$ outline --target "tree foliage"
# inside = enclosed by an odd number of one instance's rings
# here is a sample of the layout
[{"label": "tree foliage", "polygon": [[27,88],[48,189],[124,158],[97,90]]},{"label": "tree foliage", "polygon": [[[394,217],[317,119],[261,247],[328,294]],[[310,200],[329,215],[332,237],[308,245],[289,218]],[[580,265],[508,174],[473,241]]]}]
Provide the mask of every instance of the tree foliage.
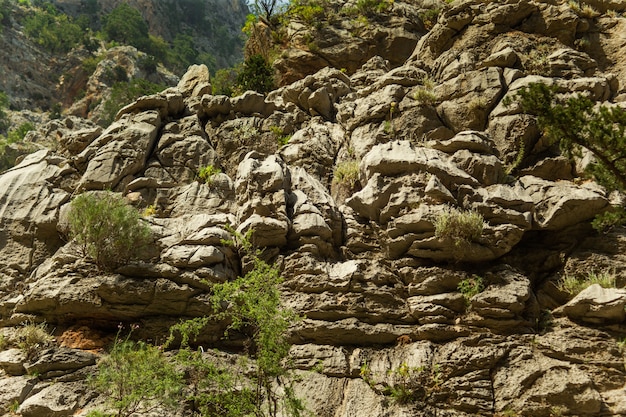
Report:
[{"label": "tree foliage", "polygon": [[119,194],[109,192],[81,194],[72,201],[68,218],[71,237],[75,240],[81,249],[83,254],[93,259],[100,270],[112,270],[119,266],[127,263],[138,255],[141,250],[150,241],[150,230],[140,218],[137,210],[127,204]]},{"label": "tree foliage", "polygon": [[45,4],[45,7],[39,8],[26,18],[24,24],[24,30],[27,36],[40,46],[51,52],[67,52],[85,40],[84,32],[80,25],[75,22],[66,14],[58,13],[52,4]]},{"label": "tree foliage", "polygon": [[96,389],[106,395],[111,405],[116,412],[116,417],[128,417],[138,413],[147,413],[157,409],[174,411],[179,404],[182,394],[182,375],[159,348],[142,342],[135,342],[127,340],[116,340],[110,353],[101,360],[98,365],[98,373],[93,382]]},{"label": "tree foliage", "polygon": [[[557,94],[557,87],[536,82],[520,90],[514,97],[525,113],[535,115],[544,135],[551,143],[558,144],[563,152],[570,157],[581,157],[584,148],[593,154],[596,160],[587,167],[587,173],[608,190],[626,191],[626,110],[618,106],[598,105],[582,94],[565,96]],[[626,209],[622,207],[614,207],[613,209],[598,215],[591,224],[598,230],[607,230],[614,226],[626,223]],[[513,100],[508,100],[505,104],[510,105]]]},{"label": "tree foliage", "polygon": [[149,34],[149,27],[139,11],[128,4],[123,2],[113,9],[109,14],[105,16],[102,31],[107,40],[134,46],[139,49],[146,51],[150,43]]},{"label": "tree foliage", "polygon": [[589,171],[599,183],[611,190],[616,189],[626,191],[626,110],[616,106],[597,105],[591,100],[583,95],[572,96],[565,98],[558,96],[556,87],[538,83],[534,83],[515,94],[523,112],[537,116],[538,125],[550,142],[559,144],[562,151],[569,156],[581,156],[581,149],[588,149],[598,160],[589,167]]},{"label": "tree foliage", "polygon": [[[304,407],[300,400],[296,397],[288,380],[289,373],[291,369],[285,361],[290,347],[287,337],[287,329],[298,319],[294,312],[281,305],[279,286],[282,281],[277,267],[262,260],[260,251],[254,248],[250,239],[251,234],[243,235],[231,229],[235,240],[224,243],[235,246],[243,259],[251,262],[251,268],[247,273],[233,281],[213,285],[213,305],[216,312],[213,316],[189,320],[172,327],[171,343],[176,333],[183,336],[179,358],[194,375],[194,401],[198,404],[203,416],[239,416],[243,415],[268,416],[287,415],[296,417],[303,415]],[[252,363],[243,362],[236,365],[211,362],[202,359],[201,353],[190,349],[189,343],[211,319],[230,323],[224,336],[235,334],[246,336],[247,340],[245,344],[247,357],[253,359]],[[253,369],[242,379],[243,368]],[[280,392],[276,382],[280,382],[284,391]]]},{"label": "tree foliage", "polygon": [[262,55],[253,55],[245,61],[242,69],[238,74],[236,83],[240,86],[242,90],[252,90],[261,93],[269,93],[274,87],[274,73],[272,67]]}]

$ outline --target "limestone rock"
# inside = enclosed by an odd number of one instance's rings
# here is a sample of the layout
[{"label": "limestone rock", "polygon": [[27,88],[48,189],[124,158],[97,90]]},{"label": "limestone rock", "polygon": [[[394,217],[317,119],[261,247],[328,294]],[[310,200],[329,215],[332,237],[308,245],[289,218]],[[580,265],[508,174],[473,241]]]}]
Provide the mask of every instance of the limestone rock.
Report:
[{"label": "limestone rock", "polygon": [[34,395],[27,398],[19,407],[18,411],[22,416],[29,417],[60,417],[73,415],[74,412],[84,404],[84,395],[86,394],[87,388],[85,384],[81,382],[75,382],[71,383],[66,383],[50,384]]},{"label": "limestone rock", "polygon": [[42,150],[28,156],[18,165],[0,176],[0,227],[3,237],[0,241],[0,268],[7,272],[16,271],[20,273],[28,273],[59,248],[62,244],[56,229],[60,208],[69,198],[69,193],[59,187],[75,172],[69,166],[64,158],[59,157],[46,150]]},{"label": "limestone rock", "polygon": [[24,401],[24,400],[36,384],[36,379],[30,376],[19,376],[0,379],[0,413],[10,413],[9,407],[17,402],[18,404]]},{"label": "limestone rock", "polygon": [[495,409],[500,412],[506,409],[520,410],[537,415],[546,414],[551,407],[558,407],[568,413],[573,413],[580,416],[590,415],[597,415],[600,411],[602,404],[601,398],[592,381],[582,366],[546,357],[540,354],[532,354],[527,346],[510,353],[505,373],[497,370],[493,376],[493,383],[495,402]]},{"label": "limestone rock", "polygon": [[291,187],[287,168],[279,157],[271,156],[263,159],[257,153],[249,153],[239,165],[235,185],[239,206],[237,211],[238,223],[238,231],[245,232],[250,229],[256,230],[254,238],[256,243],[261,246],[283,246],[286,242],[290,223],[287,213],[287,192]]},{"label": "limestone rock", "polygon": [[24,367],[24,363],[27,358],[25,353],[22,349],[12,348],[0,352],[0,368],[9,375],[16,376],[24,375],[26,371]]},{"label": "limestone rock", "polygon": [[557,230],[591,219],[606,208],[608,203],[602,191],[593,185],[589,187],[579,186],[573,183],[564,181],[558,182],[550,182],[534,177],[526,176],[519,179],[519,184],[532,199],[537,209],[534,214],[533,227],[538,229]]},{"label": "limestone rock", "polygon": [[[490,67],[476,72],[465,73],[436,87],[433,91],[442,102],[437,108],[439,114],[444,122],[451,130],[458,132],[465,130],[484,130],[488,115],[498,102],[504,90],[501,79],[501,70],[494,67]],[[457,86],[463,86],[462,90]]]},{"label": "limestone rock", "polygon": [[574,320],[580,320],[586,322],[599,324],[608,323],[622,323],[626,318],[626,313],[624,309],[626,305],[626,290],[613,288],[604,288],[597,284],[593,284],[581,292],[569,302],[555,311],[556,314],[565,315]]},{"label": "limestone rock", "polygon": [[53,348],[42,352],[38,352],[35,358],[24,366],[29,375],[35,373],[47,377],[58,376],[73,372],[77,370],[96,363],[96,355],[86,351],[76,349],[64,348]]},{"label": "limestone rock", "polygon": [[83,190],[91,190],[114,189],[126,178],[138,173],[144,168],[150,153],[155,144],[161,124],[161,118],[156,111],[148,111],[119,121],[112,125],[95,141],[77,156],[77,164],[86,166],[78,187]]},{"label": "limestone rock", "polygon": [[177,88],[185,98],[190,97],[201,97],[205,94],[211,94],[212,90],[209,71],[206,65],[202,64],[203,65],[191,65],[178,83]]}]

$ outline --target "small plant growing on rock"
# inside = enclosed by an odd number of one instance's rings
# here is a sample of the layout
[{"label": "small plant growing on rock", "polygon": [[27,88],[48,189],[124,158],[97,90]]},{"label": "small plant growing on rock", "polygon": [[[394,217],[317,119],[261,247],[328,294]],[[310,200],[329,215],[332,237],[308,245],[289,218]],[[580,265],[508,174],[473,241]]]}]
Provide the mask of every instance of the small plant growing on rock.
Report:
[{"label": "small plant growing on rock", "polygon": [[199,181],[206,184],[210,187],[212,187],[214,180],[215,176],[221,173],[221,169],[212,165],[202,166],[199,170],[197,177]]},{"label": "small plant growing on rock", "polygon": [[287,144],[291,138],[291,135],[289,135],[285,134],[283,130],[280,127],[276,126],[271,126],[270,128],[270,132],[275,136],[277,144],[280,146],[283,146]]},{"label": "small plant growing on rock", "polygon": [[459,210],[455,208],[449,208],[439,213],[435,221],[435,236],[441,239],[451,239],[457,247],[465,245],[478,240],[482,234],[484,226],[484,218],[480,213],[469,210]]},{"label": "small plant growing on rock", "polygon": [[476,295],[482,292],[485,288],[483,278],[477,275],[472,275],[472,276],[460,281],[457,287],[458,291],[462,294],[466,301],[466,303],[469,303],[470,299]]},{"label": "small plant growing on rock", "polygon": [[559,282],[558,287],[561,291],[566,292],[570,297],[574,297],[583,290],[594,284],[598,284],[605,288],[614,288],[616,285],[616,279],[615,274],[606,272],[600,273],[590,272],[587,276],[579,277],[571,275],[567,275]]},{"label": "small plant growing on rock", "polygon": [[36,351],[44,348],[50,344],[54,339],[48,332],[46,328],[46,323],[28,323],[19,329],[17,336],[17,346],[30,358]]},{"label": "small plant growing on rock", "polygon": [[413,99],[417,101],[418,103],[426,105],[432,105],[436,104],[438,100],[436,94],[430,90],[422,87],[419,87],[414,90],[413,95]]},{"label": "small plant growing on rock", "polygon": [[351,189],[353,189],[359,180],[359,161],[351,159],[338,163],[334,171],[333,180],[334,183],[347,186]]},{"label": "small plant growing on rock", "polygon": [[392,397],[394,401],[400,404],[405,404],[417,402],[428,402],[431,397],[435,392],[439,391],[444,380],[443,373],[439,364],[435,364],[431,366],[409,367],[406,363],[402,363],[398,368],[393,369],[388,372],[394,379],[395,383],[386,387],[384,393]]},{"label": "small plant growing on rock", "polygon": [[92,258],[100,270],[112,270],[121,265],[128,263],[150,241],[151,233],[149,228],[141,219],[138,211],[127,204],[121,195],[109,192],[95,194],[91,193],[81,194],[72,201],[68,217],[69,223],[70,235],[78,245],[84,255]]}]

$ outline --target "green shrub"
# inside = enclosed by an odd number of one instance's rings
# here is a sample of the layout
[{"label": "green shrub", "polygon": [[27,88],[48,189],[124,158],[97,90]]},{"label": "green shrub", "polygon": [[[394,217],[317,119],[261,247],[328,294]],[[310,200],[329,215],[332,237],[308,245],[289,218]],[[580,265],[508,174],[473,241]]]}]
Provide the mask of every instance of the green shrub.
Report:
[{"label": "green shrub", "polygon": [[441,239],[452,239],[456,246],[466,245],[479,239],[482,234],[484,226],[484,220],[481,214],[474,211],[463,210],[463,211],[453,208],[449,208],[438,214],[435,223],[435,236]]},{"label": "green shrub", "polygon": [[598,284],[605,288],[614,288],[616,285],[616,276],[612,273],[601,273],[589,272],[588,276],[580,277],[567,275],[559,282],[558,287],[561,291],[566,292],[570,297],[574,297],[583,290],[594,284]]},{"label": "green shrub", "polygon": [[261,93],[267,93],[273,89],[275,84],[274,79],[274,72],[272,67],[262,55],[255,55],[245,60],[242,70],[238,73],[236,82],[243,91],[252,90]]},{"label": "green shrub", "polygon": [[[182,375],[163,353],[160,348],[141,342],[136,342],[116,339],[111,352],[99,361],[97,376],[91,381],[94,388],[106,396],[111,407],[116,410],[116,417],[129,417],[136,413],[147,413],[156,409],[173,411],[180,406],[181,392],[183,387],[182,380]],[[95,411],[94,416],[103,415],[100,411]]]},{"label": "green shrub", "polygon": [[113,9],[109,14],[105,16],[102,31],[107,41],[113,41],[133,46],[144,51],[148,51],[151,41],[150,41],[148,24],[143,18],[140,12],[127,3],[123,2]]},{"label": "green shrub", "polygon": [[470,299],[484,290],[484,283],[482,277],[476,275],[472,275],[471,277],[464,279],[460,281],[457,287],[458,291],[462,294],[467,303]]},{"label": "green shrub", "polygon": [[[191,319],[172,327],[169,343],[174,342],[174,335],[180,335],[182,339],[178,357],[180,363],[184,365],[194,384],[197,388],[191,398],[199,407],[203,416],[240,416],[244,415],[267,416],[277,416],[280,409],[286,415],[297,417],[303,415],[304,407],[295,395],[288,379],[291,368],[285,360],[290,347],[287,337],[287,330],[297,319],[295,313],[281,305],[279,286],[282,280],[277,268],[261,259],[259,251],[253,248],[251,232],[243,235],[229,228],[234,237],[233,241],[225,241],[224,244],[234,246],[241,255],[252,262],[253,266],[244,276],[230,282],[214,284],[212,301],[215,312],[211,317]],[[204,361],[200,353],[190,350],[189,345],[207,324],[210,320],[220,320],[230,323],[225,334],[235,332],[248,338],[245,344],[247,357],[253,358],[254,363],[243,362],[233,365]],[[242,369],[252,369],[244,379]],[[277,390],[276,381],[282,385],[283,392]]]},{"label": "green shrub", "polygon": [[44,8],[36,9],[34,13],[26,18],[24,22],[24,31],[28,37],[40,46],[51,52],[60,52],[64,53],[69,51],[84,40],[84,34],[83,29],[66,14],[58,13],[53,5],[49,4]]},{"label": "green shrub", "polygon": [[0,133],[6,132],[10,125],[10,121],[6,112],[9,107],[9,98],[4,92],[0,91]]},{"label": "green shrub", "polygon": [[394,401],[400,404],[406,404],[420,402],[429,402],[433,393],[438,392],[443,382],[443,374],[438,363],[430,367],[425,366],[415,367],[409,367],[406,363],[402,363],[399,367],[393,369],[388,372],[394,380],[394,383],[385,387],[384,394],[392,397]]},{"label": "green shrub", "polygon": [[206,184],[211,187],[213,184],[214,178],[217,174],[221,173],[221,169],[212,165],[207,165],[209,166],[204,166],[199,169],[197,176],[199,181]]},{"label": "green shrub", "polygon": [[81,248],[83,255],[90,257],[101,270],[112,270],[119,266],[127,263],[138,255],[150,240],[150,229],[143,223],[137,210],[127,204],[120,195],[110,192],[98,193],[100,194],[89,193],[81,194],[73,200],[70,206],[69,219],[70,235]]},{"label": "green shrub", "polygon": [[338,163],[334,171],[333,178],[333,183],[345,185],[352,189],[354,188],[359,180],[359,166],[360,164],[358,160],[351,159]]}]

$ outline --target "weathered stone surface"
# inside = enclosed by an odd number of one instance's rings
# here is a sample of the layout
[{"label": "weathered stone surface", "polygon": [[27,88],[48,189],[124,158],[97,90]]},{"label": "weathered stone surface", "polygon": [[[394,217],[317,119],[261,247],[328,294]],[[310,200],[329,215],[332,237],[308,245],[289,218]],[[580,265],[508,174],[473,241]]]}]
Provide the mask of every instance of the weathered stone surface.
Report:
[{"label": "weathered stone surface", "polygon": [[322,346],[311,344],[295,345],[291,347],[289,354],[290,359],[294,361],[294,366],[296,369],[309,370],[314,370],[322,374],[330,376],[336,376],[343,377],[349,375],[349,370],[347,358],[347,352],[344,348],[331,346]]},{"label": "weathered stone surface", "polygon": [[597,284],[593,284],[581,292],[573,299],[563,306],[555,310],[555,314],[565,315],[574,320],[580,320],[585,322],[601,324],[606,323],[622,323],[626,317],[626,290],[613,288],[604,288]]},{"label": "weathered stone surface", "polygon": [[443,121],[451,130],[458,132],[465,130],[484,130],[489,113],[495,106],[503,93],[504,87],[501,80],[501,69],[491,67],[477,72],[471,72],[460,75],[436,87],[434,92],[442,103],[437,107],[438,112]]},{"label": "weathered stone surface", "polygon": [[92,353],[78,349],[60,348],[52,348],[42,352],[38,352],[35,358],[24,365],[24,367],[29,374],[38,374],[47,377],[58,376],[73,372],[77,370],[96,363],[96,355]]},{"label": "weathered stone surface", "polygon": [[15,348],[4,350],[0,353],[0,368],[9,375],[16,376],[24,375],[26,371],[24,367],[24,363],[27,358],[26,354],[23,350]]},{"label": "weathered stone surface", "polygon": [[18,404],[22,402],[33,388],[37,382],[35,378],[30,376],[19,376],[15,377],[5,377],[0,379],[0,413],[7,413],[11,412],[10,407],[17,402]]},{"label": "weathered stone surface", "polygon": [[202,64],[203,65],[191,65],[182,77],[177,85],[177,89],[181,92],[184,97],[201,97],[205,94],[211,94],[212,90],[210,82],[210,74],[206,65]]},{"label": "weathered stone surface", "polygon": [[86,384],[82,382],[75,382],[71,383],[65,383],[51,384],[42,389],[37,393],[27,398],[19,407],[17,411],[23,416],[28,417],[58,417],[71,416],[79,408],[84,404],[84,396],[87,390]]},{"label": "weathered stone surface", "polygon": [[508,357],[506,369],[497,370],[493,376],[493,385],[496,411],[501,412],[507,409],[522,410],[528,415],[539,415],[548,414],[551,407],[558,407],[568,413],[573,413],[580,416],[590,415],[596,415],[601,411],[602,403],[600,395],[582,366],[546,357],[540,354],[533,354],[529,347],[521,347],[510,352]]},{"label": "weathered stone surface", "polygon": [[282,246],[286,243],[289,224],[286,208],[287,198],[287,191],[290,187],[290,180],[286,166],[280,158],[273,156],[263,159],[259,154],[249,153],[239,165],[235,185],[239,206],[237,211],[238,223],[238,231],[244,232],[250,229],[257,230],[254,237],[256,243],[261,246]]},{"label": "weathered stone surface", "polygon": [[592,184],[580,186],[567,181],[551,182],[530,176],[526,176],[519,179],[519,184],[532,199],[536,207],[533,224],[533,228],[550,230],[561,229],[590,219],[607,207],[608,203],[602,190]]},{"label": "weathered stone surface", "polygon": [[56,229],[60,208],[69,198],[69,193],[59,187],[75,172],[67,164],[66,159],[53,155],[50,151],[42,150],[28,156],[17,166],[4,173],[0,177],[0,268],[9,274],[13,271],[24,273],[29,272],[58,249],[62,243]]},{"label": "weathered stone surface", "polygon": [[79,155],[77,161],[80,166],[85,163],[86,167],[78,186],[80,190],[92,190],[113,189],[128,176],[132,176],[143,169],[148,159],[150,152],[155,145],[162,118],[154,111],[148,111],[121,120],[112,125],[96,140]]}]

